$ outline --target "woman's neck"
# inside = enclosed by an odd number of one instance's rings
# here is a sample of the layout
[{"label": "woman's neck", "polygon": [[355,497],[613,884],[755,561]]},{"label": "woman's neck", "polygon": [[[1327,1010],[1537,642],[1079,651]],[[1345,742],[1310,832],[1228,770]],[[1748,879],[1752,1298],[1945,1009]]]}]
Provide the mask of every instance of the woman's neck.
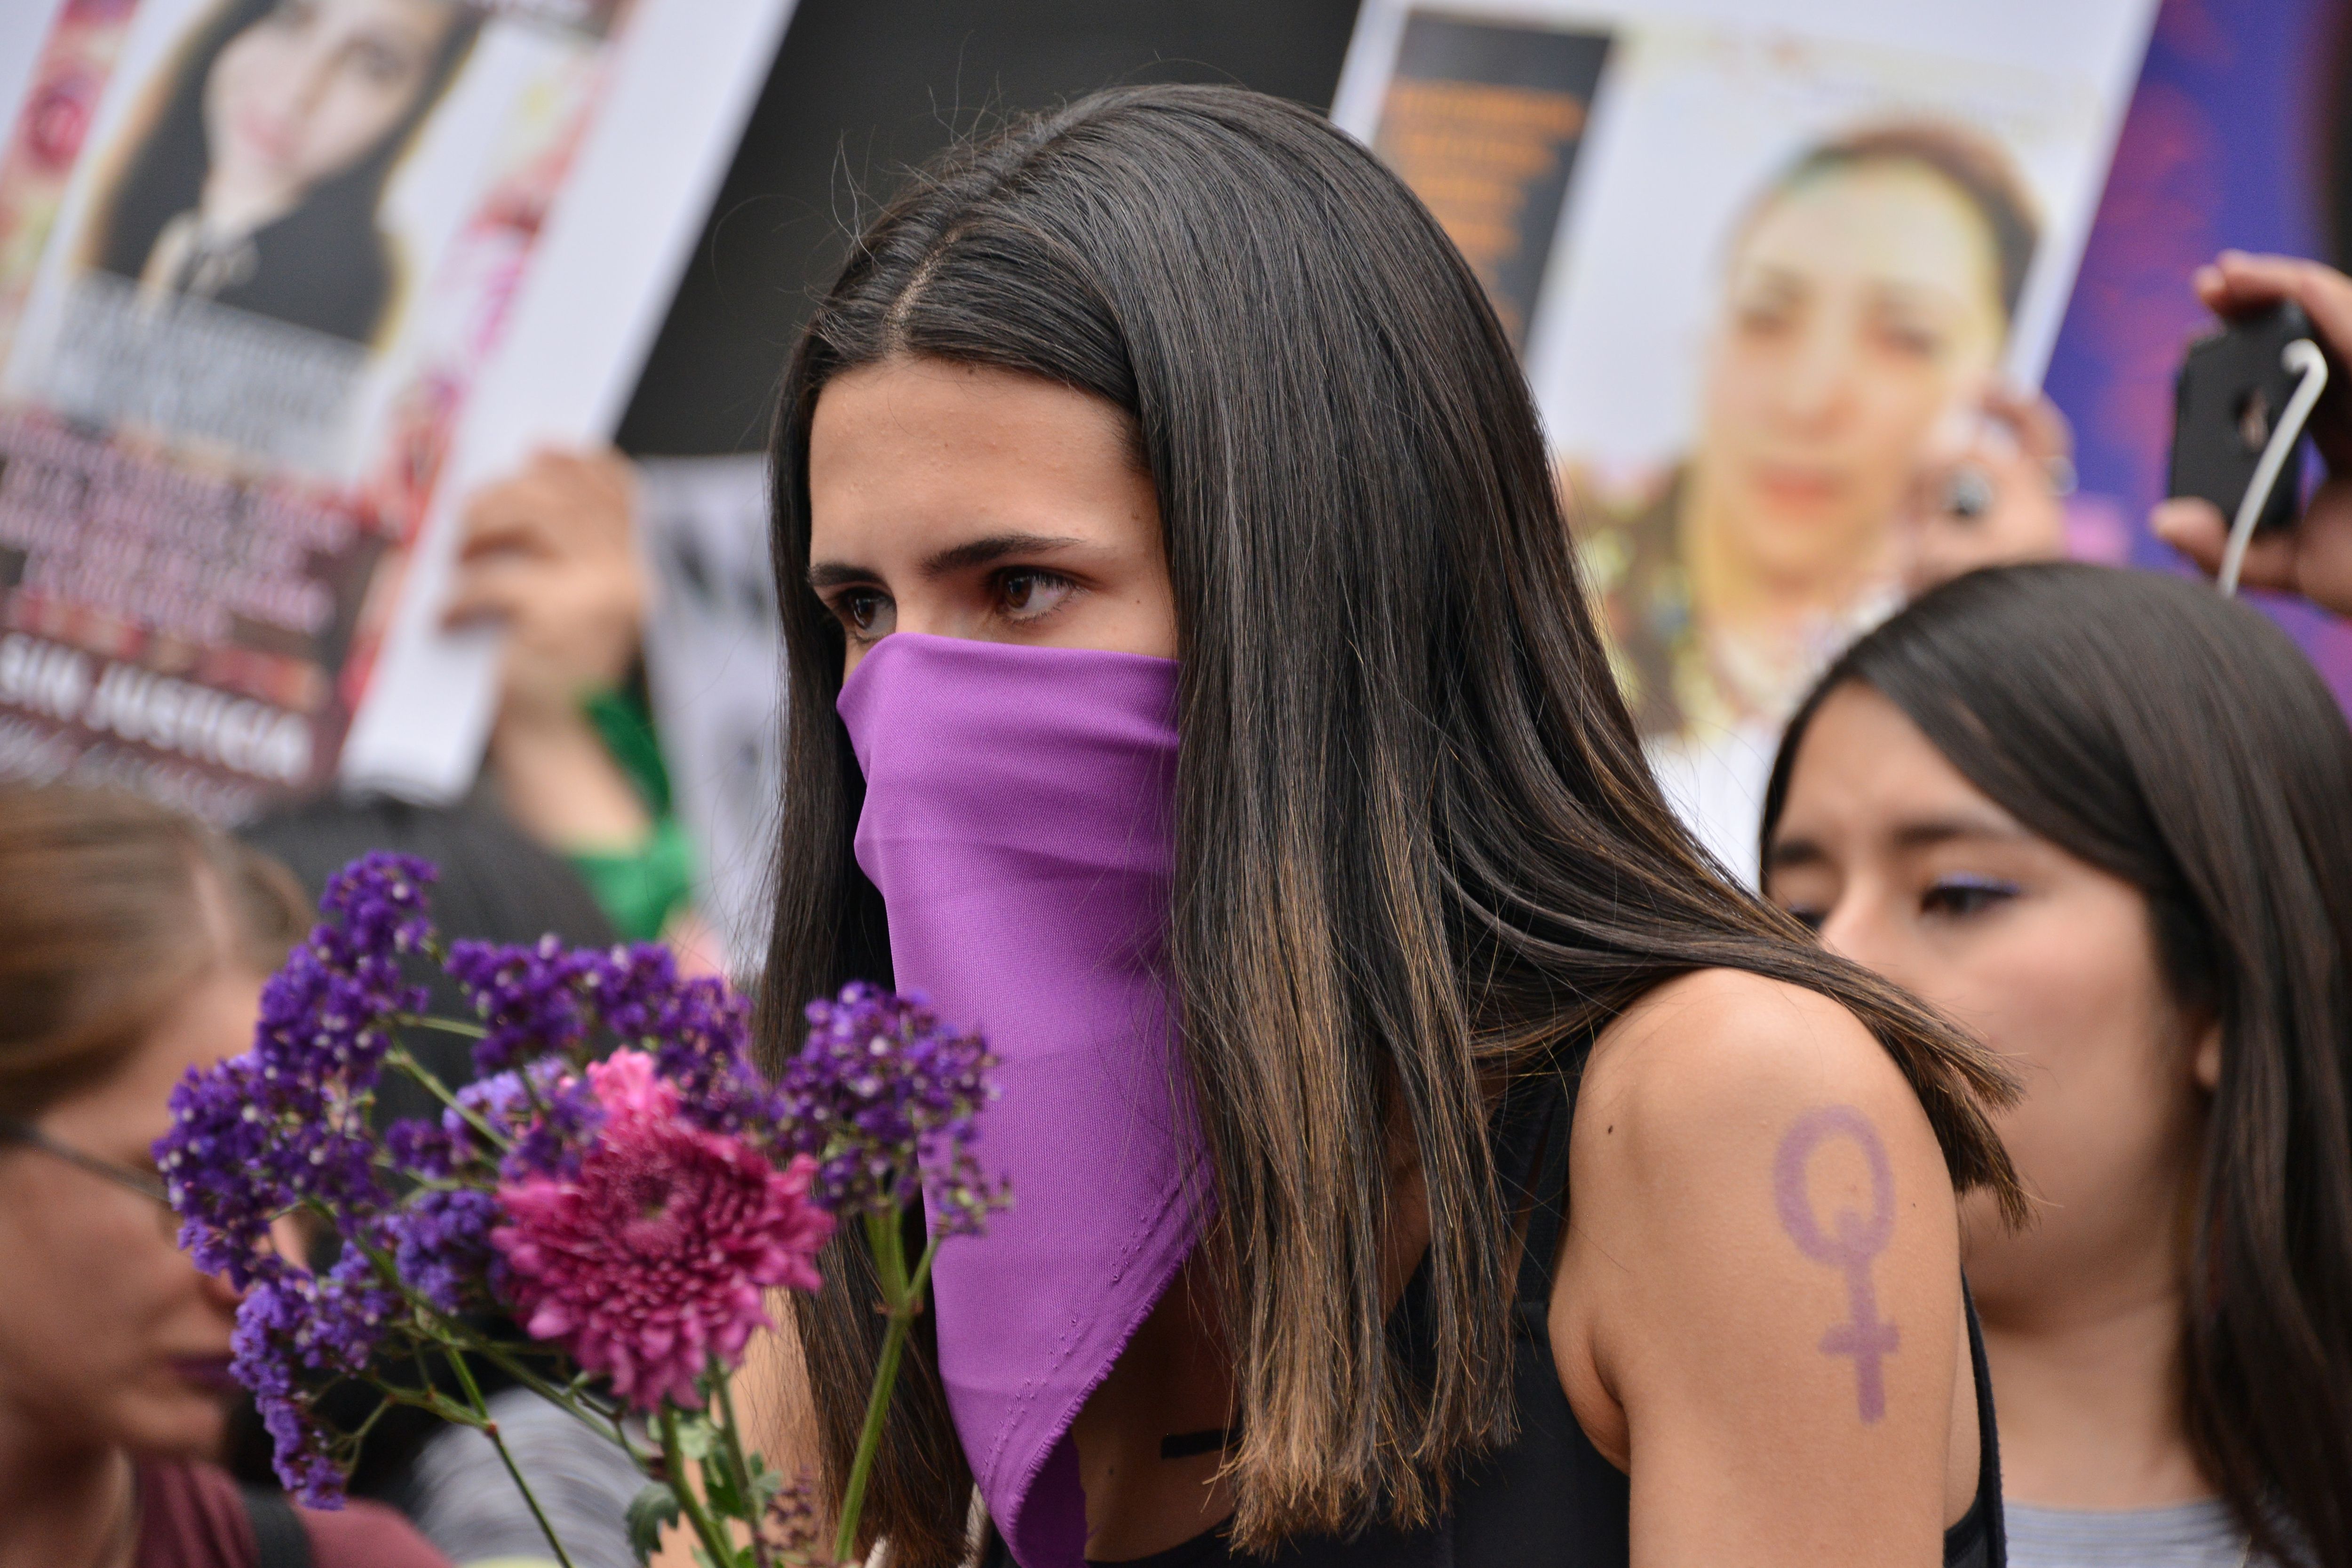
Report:
[{"label": "woman's neck", "polygon": [[2210,1498],[2217,1490],[2198,1464],[2183,1417],[2181,1348],[2184,1304],[2175,1271],[2152,1279],[2106,1279],[2011,1312],[1988,1303],[1982,1323],[1997,1410],[2003,1492],[2015,1502],[2057,1508],[2121,1510],[2158,1507]]},{"label": "woman's neck", "polygon": [[38,1443],[37,1430],[0,1416],[0,1568],[127,1568],[136,1544],[134,1467],[122,1450],[100,1446],[60,1452]]},{"label": "woman's neck", "polygon": [[231,179],[214,170],[204,183],[197,212],[205,242],[217,246],[244,238],[282,216],[296,205],[296,195],[278,184]]}]

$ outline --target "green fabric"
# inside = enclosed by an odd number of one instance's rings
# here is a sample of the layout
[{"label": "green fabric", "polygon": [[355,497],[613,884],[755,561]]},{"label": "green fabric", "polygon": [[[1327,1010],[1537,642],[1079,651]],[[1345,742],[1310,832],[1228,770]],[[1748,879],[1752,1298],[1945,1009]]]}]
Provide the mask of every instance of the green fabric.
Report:
[{"label": "green fabric", "polygon": [[667,818],[673,810],[672,787],[647,706],[633,690],[613,689],[596,692],[583,700],[582,709],[618,765],[629,776],[654,817]]},{"label": "green fabric", "polygon": [[582,707],[614,761],[637,791],[654,819],[653,832],[643,847],[625,852],[575,851],[567,856],[625,942],[656,942],[675,912],[690,902],[697,878],[696,858],[688,837],[672,812],[672,787],[647,709],[633,691],[602,691],[584,699]]},{"label": "green fabric", "polygon": [[642,847],[633,852],[572,852],[568,858],[624,940],[631,942],[658,941],[673,912],[690,901],[696,877],[694,852],[684,830],[673,816],[657,818],[651,836]]}]

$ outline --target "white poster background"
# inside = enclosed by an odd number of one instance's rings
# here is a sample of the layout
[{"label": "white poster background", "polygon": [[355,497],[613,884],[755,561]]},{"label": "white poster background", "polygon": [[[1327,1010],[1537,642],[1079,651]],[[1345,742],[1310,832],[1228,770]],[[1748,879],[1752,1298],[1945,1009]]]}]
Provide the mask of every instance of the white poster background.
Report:
[{"label": "white poster background", "polygon": [[782,656],[768,547],[766,458],[748,456],[644,460],[638,466],[637,531],[655,589],[643,640],[647,680],[677,810],[698,850],[696,904],[723,942],[730,973],[744,980],[762,967],[772,903],[771,884],[782,798]]}]

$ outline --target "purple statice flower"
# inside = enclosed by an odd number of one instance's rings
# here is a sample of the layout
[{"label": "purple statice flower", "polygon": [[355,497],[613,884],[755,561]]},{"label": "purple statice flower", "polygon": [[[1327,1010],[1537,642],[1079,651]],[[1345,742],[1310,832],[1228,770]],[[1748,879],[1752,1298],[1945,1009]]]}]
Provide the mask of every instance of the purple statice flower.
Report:
[{"label": "purple statice flower", "polygon": [[594,954],[564,949],[551,933],[531,947],[463,941],[452,944],[446,967],[488,1024],[489,1032],[474,1048],[476,1071],[487,1075],[499,1073],[535,1055],[573,1053],[585,1042],[591,1020],[580,995],[580,982],[597,960]]},{"label": "purple statice flower", "polygon": [[173,1125],[153,1149],[170,1201],[183,1221],[179,1242],[205,1273],[225,1274],[240,1289],[252,1284],[272,1219],[284,1205],[283,1184],[268,1177],[264,1158],[273,1142],[278,1117],[270,1087],[263,1081],[257,1063],[250,1056],[230,1059],[208,1072],[191,1071],[169,1099]]},{"label": "purple statice flower", "polygon": [[777,1112],[772,1094],[749,1063],[748,1009],[741,999],[716,977],[680,977],[670,950],[652,943],[614,948],[583,980],[607,1029],[623,1047],[648,1051],[655,1058],[660,1074],[680,1089],[684,1115],[712,1131],[731,1133],[764,1131],[772,1125]]},{"label": "purple statice flower", "polygon": [[255,1048],[268,1077],[289,1074],[304,1083],[336,1079],[352,1094],[372,1088],[396,1018],[422,1011],[428,994],[404,973],[407,958],[428,948],[433,934],[425,890],[437,875],[430,863],[410,857],[372,852],[331,878],[320,906],[324,918],[266,986]]},{"label": "purple statice flower", "polygon": [[988,1213],[1010,1202],[1004,1184],[983,1176],[972,1150],[976,1116],[995,1091],[988,1075],[995,1061],[979,1033],[959,1033],[942,1026],[919,997],[898,996],[861,983],[851,983],[835,1001],[814,1000],[805,1010],[810,1027],[803,1051],[786,1065],[778,1090],[788,1142],[819,1161],[814,1188],[822,1203],[837,1215],[893,1212],[922,1194],[934,1229],[941,1235],[977,1234]]},{"label": "purple statice flower", "polygon": [[[281,1478],[307,1501],[331,1507],[341,1486],[332,1437],[310,1420],[308,1389],[338,1376],[359,1376],[404,1305],[368,1254],[396,1251],[404,1237],[386,1224],[395,1203],[368,1119],[373,1091],[398,1022],[425,1006],[425,990],[409,982],[404,967],[434,940],[425,895],[435,869],[415,858],[378,854],[361,858],[331,879],[320,907],[324,918],[266,985],[253,1047],[242,1055],[188,1074],[171,1097],[172,1125],[154,1149],[173,1205],[183,1219],[181,1240],[201,1269],[225,1275],[247,1293],[239,1310],[233,1370],[254,1394],[277,1442]],[[346,1244],[333,1268],[315,1274],[276,1254],[269,1238],[273,1221],[295,1209],[324,1215]],[[411,1141],[404,1152],[422,1162],[429,1151]],[[446,1250],[456,1244],[437,1231],[429,1238]],[[452,1231],[456,1216],[443,1216],[440,1232]]]},{"label": "purple statice flower", "polygon": [[485,1287],[494,1294],[503,1283],[503,1268],[490,1245],[490,1231],[500,1220],[498,1200],[491,1192],[471,1187],[425,1189],[384,1221],[399,1277],[440,1311],[456,1316],[479,1304]]},{"label": "purple statice flower", "polygon": [[392,960],[425,950],[434,936],[426,889],[437,879],[437,868],[421,858],[375,850],[362,856],[330,878],[320,900],[320,910],[340,930],[341,950],[355,961],[362,958]]},{"label": "purple statice flower", "polygon": [[423,1181],[447,1181],[473,1158],[471,1140],[460,1135],[470,1131],[461,1125],[457,1133],[437,1121],[404,1118],[393,1121],[384,1130],[383,1142],[385,1154],[396,1170],[407,1176]]},{"label": "purple statice flower", "polygon": [[377,853],[364,857],[331,879],[320,906],[323,919],[266,985],[254,1047],[267,1079],[315,1087],[334,1079],[351,1095],[372,1089],[398,1018],[424,1009],[428,993],[408,980],[404,964],[432,942],[432,929],[425,891],[436,874],[429,863],[413,858]]},{"label": "purple statice flower", "polygon": [[[503,1180],[519,1180],[529,1174],[569,1174],[576,1173],[579,1159],[602,1122],[604,1112],[586,1079],[560,1058],[542,1058],[520,1070],[500,1073],[464,1087],[455,1096],[461,1107],[476,1115],[509,1146],[496,1161]],[[473,1149],[480,1137],[459,1110],[445,1111],[442,1128],[460,1148]]]},{"label": "purple statice flower", "polygon": [[331,1509],[341,1506],[344,1468],[333,1434],[313,1416],[311,1391],[338,1377],[362,1376],[387,1327],[401,1310],[398,1296],[375,1278],[373,1262],[358,1246],[348,1246],[341,1258],[325,1274],[315,1274],[273,1258],[239,1305],[232,1342],[232,1374],[251,1391],[274,1442],[276,1468],[283,1483],[308,1507]]}]

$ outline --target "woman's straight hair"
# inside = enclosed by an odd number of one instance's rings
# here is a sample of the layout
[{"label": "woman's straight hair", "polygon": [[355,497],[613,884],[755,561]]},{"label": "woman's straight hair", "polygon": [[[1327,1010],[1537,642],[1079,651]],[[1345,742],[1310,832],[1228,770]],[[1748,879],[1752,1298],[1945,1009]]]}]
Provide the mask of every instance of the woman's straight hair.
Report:
[{"label": "woman's straight hair", "polygon": [[1805,732],[1826,696],[1850,682],[1873,689],[1898,708],[1963,776],[2032,833],[2139,889],[2149,904],[2160,967],[2183,1007],[2218,1021],[2223,1044],[2195,1201],[2181,1395],[2200,1458],[2265,1556],[2352,1563],[2352,728],[2302,651],[2261,613],[2191,580],[2068,563],[1979,571],[1937,589],[1856,644],[1826,673],[1787,731],[1768,786],[1761,832],[1769,844]]},{"label": "woman's straight hair", "polygon": [[258,975],[275,970],[309,927],[309,907],[285,868],[194,819],[121,791],[63,784],[0,783],[0,1116],[30,1121],[56,1101],[103,1080],[198,979],[225,963]]},{"label": "woman's straight hair", "polygon": [[[1362,147],[1307,110],[1232,88],[1157,87],[1108,90],[944,156],[874,219],[805,330],[782,387],[774,446],[775,561],[792,680],[780,885],[761,1035],[770,1052],[793,1051],[806,998],[890,973],[884,907],[851,857],[863,781],[835,710],[845,651],[839,628],[810,590],[809,438],[818,396],[835,375],[901,356],[1014,370],[1092,394],[1126,411],[1165,527],[1181,658],[1175,890],[1167,952],[1188,1096],[1206,1152],[1215,1221],[1204,1243],[1234,1363],[1237,1546],[1433,1514],[1460,1463],[1509,1436],[1509,1221],[1487,1142],[1494,1099],[1515,1079],[1576,1070],[1597,1029],[1663,979],[1730,965],[1811,987],[1849,1005],[1910,1075],[1959,1184],[2017,1191],[1983,1107],[2010,1092],[1999,1063],[1886,983],[1823,952],[1707,859],[1660,801],[1593,629],[1528,388],[1476,279],[1424,207]],[[919,1348],[911,1394],[895,1405],[866,1517],[910,1568],[960,1558],[970,1480],[927,1349]],[[881,1329],[856,1227],[845,1227],[802,1328],[832,1483],[845,1472]],[[1427,1184],[1431,1373],[1416,1378],[1389,1339],[1382,1267],[1393,1207],[1391,1131],[1408,1132]]]}]

